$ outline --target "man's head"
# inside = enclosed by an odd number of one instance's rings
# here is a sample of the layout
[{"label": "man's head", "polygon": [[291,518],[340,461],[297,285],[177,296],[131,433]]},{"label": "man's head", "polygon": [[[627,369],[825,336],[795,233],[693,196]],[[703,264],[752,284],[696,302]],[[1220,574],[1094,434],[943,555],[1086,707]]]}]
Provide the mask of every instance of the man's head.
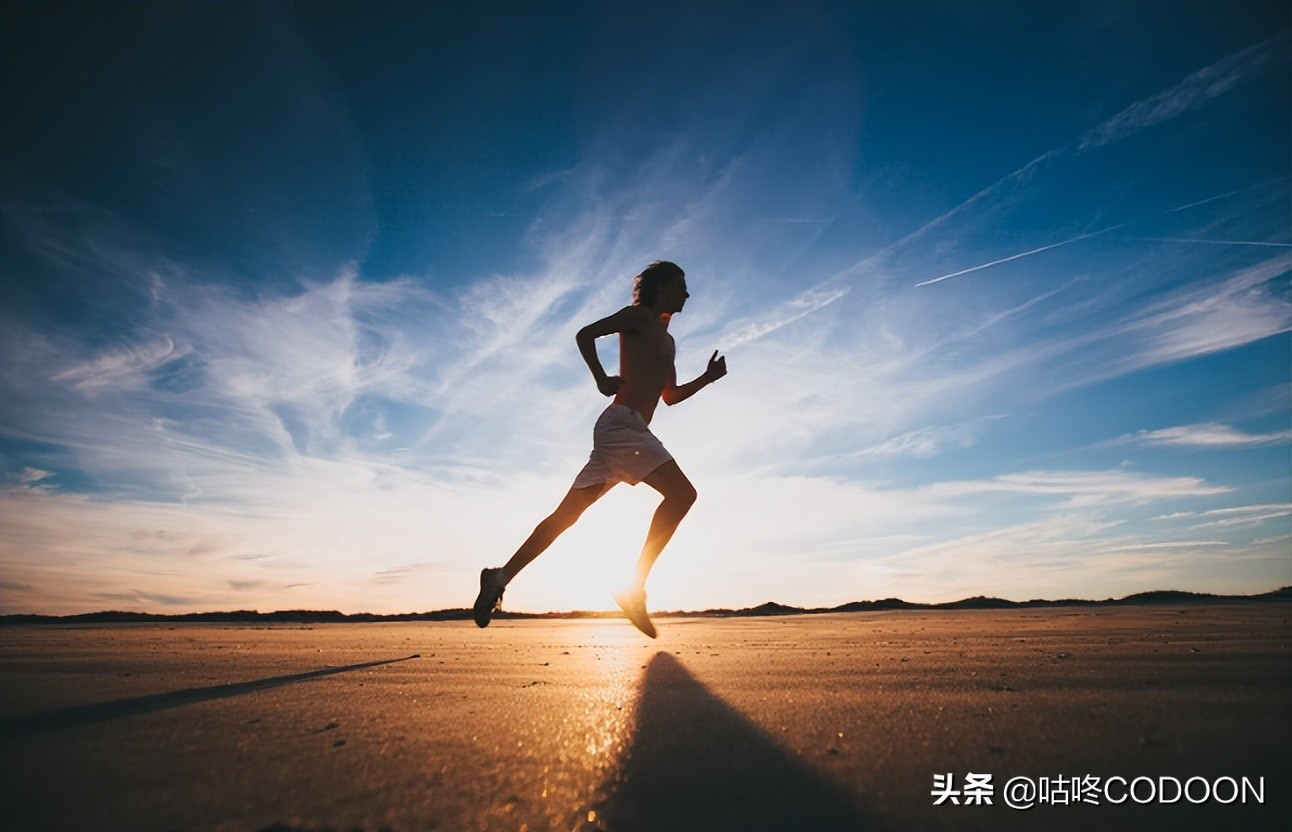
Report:
[{"label": "man's head", "polygon": [[674,263],[666,261],[657,261],[649,266],[634,278],[633,304],[653,308],[660,299],[667,301],[666,305],[673,308],[660,310],[671,313],[679,311],[688,294],[685,287],[683,270]]}]

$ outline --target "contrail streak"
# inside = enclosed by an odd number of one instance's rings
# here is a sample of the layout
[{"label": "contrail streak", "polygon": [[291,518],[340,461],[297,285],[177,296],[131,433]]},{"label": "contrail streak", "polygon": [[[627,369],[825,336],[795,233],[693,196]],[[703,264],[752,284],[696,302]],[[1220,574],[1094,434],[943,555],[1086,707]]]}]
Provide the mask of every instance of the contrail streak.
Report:
[{"label": "contrail streak", "polygon": [[[946,280],[1037,254],[1148,221],[1203,205],[1263,187],[1269,183],[1259,184],[1198,200],[1168,209],[1162,212],[1091,232],[985,263],[969,267],[915,284],[916,288],[933,284]],[[1285,244],[1267,244],[1282,247]]]},{"label": "contrail streak", "polygon": [[1232,240],[1218,240],[1183,238],[1128,238],[1149,242],[1159,242],[1193,244],[1228,245],[1255,246],[1261,247],[1292,248],[1292,243]]},{"label": "contrail streak", "polygon": [[1001,264],[1026,257],[1093,237],[1125,226],[1119,226],[1081,235],[1070,239],[1047,245],[982,264],[966,268],[915,284],[916,288],[933,284],[966,274],[986,269]]}]

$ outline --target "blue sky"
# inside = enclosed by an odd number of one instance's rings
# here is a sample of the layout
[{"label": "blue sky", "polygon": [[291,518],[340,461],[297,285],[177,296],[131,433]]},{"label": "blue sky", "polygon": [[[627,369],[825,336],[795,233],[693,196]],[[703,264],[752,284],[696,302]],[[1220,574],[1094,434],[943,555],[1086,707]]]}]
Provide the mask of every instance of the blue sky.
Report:
[{"label": "blue sky", "polygon": [[[673,323],[681,378],[696,376],[714,348],[726,352],[731,375],[689,402],[659,411],[653,425],[701,494],[651,580],[652,607],[828,605],[876,597],[938,602],[967,596],[1108,598],[1156,588],[1252,594],[1292,583],[1292,153],[1292,15],[1286,3],[1020,4],[7,4],[3,6],[0,244],[0,611],[9,612],[319,608],[388,613],[467,605],[481,566],[501,564],[563,493],[585,459],[601,399],[573,344],[575,330],[629,302],[631,275],[661,257],[686,268],[692,299]],[[629,573],[656,498],[647,488],[618,487],[507,590],[511,609],[600,608]]]}]

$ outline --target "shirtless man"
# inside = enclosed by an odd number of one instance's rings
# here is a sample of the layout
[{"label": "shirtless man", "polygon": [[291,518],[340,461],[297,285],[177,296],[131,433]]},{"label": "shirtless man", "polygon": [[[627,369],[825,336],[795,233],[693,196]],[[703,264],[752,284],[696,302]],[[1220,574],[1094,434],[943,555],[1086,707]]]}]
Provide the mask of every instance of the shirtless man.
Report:
[{"label": "shirtless man", "polygon": [[[664,497],[654,515],[638,560],[634,587],[614,598],[631,622],[651,639],[657,634],[647,612],[644,586],[653,564],[696,499],[696,490],[661,443],[647,428],[660,399],[674,406],[727,374],[725,359],[715,351],[702,375],[682,385],[676,383],[674,338],[667,332],[671,316],[681,311],[689,296],[683,271],[671,262],[655,262],[634,279],[634,304],[579,330],[575,340],[600,392],[615,399],[596,421],[591,457],[557,508],[542,521],[503,567],[482,569],[480,591],[473,608],[476,625],[487,627],[509,581],[547,548],[597,500],[618,482],[645,482]],[[608,376],[596,352],[595,339],[615,334],[620,336],[620,376]]]}]

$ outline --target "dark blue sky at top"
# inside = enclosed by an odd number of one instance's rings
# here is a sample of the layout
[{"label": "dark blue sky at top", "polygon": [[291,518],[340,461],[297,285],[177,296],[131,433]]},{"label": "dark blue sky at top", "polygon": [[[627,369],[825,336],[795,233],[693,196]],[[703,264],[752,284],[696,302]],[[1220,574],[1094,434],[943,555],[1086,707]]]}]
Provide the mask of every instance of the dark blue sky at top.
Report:
[{"label": "dark blue sky at top", "polygon": [[[899,235],[1018,166],[1020,154],[1038,155],[1121,107],[1269,34],[1288,18],[1280,4],[1071,4],[422,4],[5,4],[3,161],[7,199],[104,208],[187,259],[204,260],[252,282],[298,280],[304,271],[357,259],[364,279],[416,274],[450,285],[515,265],[516,250],[495,241],[519,236],[541,208],[541,180],[596,155],[610,180],[678,132],[704,136],[705,153],[682,173],[703,184],[752,138],[800,116],[789,106],[817,88],[840,103],[826,119],[798,126],[806,135],[828,130],[854,146],[854,165],[838,173],[835,222],[840,232]],[[1264,168],[1280,143],[1251,137],[1252,168]],[[792,181],[778,211],[796,211]],[[1034,216],[1037,227],[1050,230],[1061,217]],[[1078,180],[1071,198],[1105,201],[1106,194],[1084,196]],[[752,96],[744,87],[750,78],[769,82]],[[1170,206],[1126,206],[1127,215]],[[1170,38],[1159,35],[1162,17],[1170,17]]]}]

